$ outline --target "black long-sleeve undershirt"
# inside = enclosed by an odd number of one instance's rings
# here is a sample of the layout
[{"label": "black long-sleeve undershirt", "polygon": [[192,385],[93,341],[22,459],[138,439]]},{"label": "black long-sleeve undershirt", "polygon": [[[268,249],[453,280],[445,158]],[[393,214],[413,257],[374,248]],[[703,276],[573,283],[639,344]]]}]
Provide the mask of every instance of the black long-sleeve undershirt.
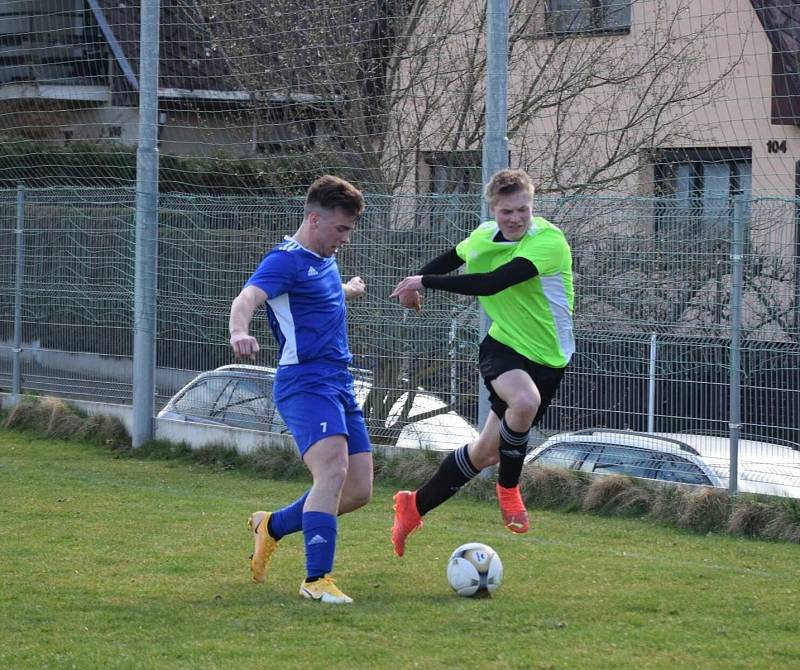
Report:
[{"label": "black long-sleeve undershirt", "polygon": [[484,296],[493,295],[511,286],[539,275],[538,270],[530,260],[518,257],[489,273],[471,273],[455,275],[445,275],[461,266],[464,262],[453,248],[430,261],[420,271],[423,286],[429,289],[442,290],[465,295]]},{"label": "black long-sleeve undershirt", "polygon": [[458,268],[466,262],[458,256],[455,246],[449,250],[436,257],[424,265],[417,274],[422,275],[442,275],[447,274]]}]

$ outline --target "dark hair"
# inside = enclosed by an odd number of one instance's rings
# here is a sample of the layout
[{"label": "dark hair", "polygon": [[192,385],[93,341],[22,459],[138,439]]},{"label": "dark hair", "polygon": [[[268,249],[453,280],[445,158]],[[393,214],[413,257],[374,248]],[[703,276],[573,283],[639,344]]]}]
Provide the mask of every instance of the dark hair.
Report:
[{"label": "dark hair", "polygon": [[533,197],[534,191],[534,185],[528,174],[524,170],[518,169],[504,169],[494,174],[484,190],[484,197],[491,205],[499,196],[504,196],[511,195],[518,192],[528,190]]},{"label": "dark hair", "polygon": [[342,210],[350,216],[357,217],[361,215],[364,209],[364,201],[362,193],[348,181],[332,175],[325,175],[315,180],[308,189],[306,196],[304,212],[307,216],[310,209],[317,207],[332,210],[338,208]]}]

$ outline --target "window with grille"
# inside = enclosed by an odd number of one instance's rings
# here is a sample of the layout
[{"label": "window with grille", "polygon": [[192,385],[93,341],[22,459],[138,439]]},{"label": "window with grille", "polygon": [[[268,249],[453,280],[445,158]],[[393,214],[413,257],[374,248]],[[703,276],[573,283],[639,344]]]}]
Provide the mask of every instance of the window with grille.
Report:
[{"label": "window with grille", "polygon": [[546,12],[546,17],[548,32],[556,34],[568,34],[629,32],[631,24],[631,5],[633,0],[548,0]]}]

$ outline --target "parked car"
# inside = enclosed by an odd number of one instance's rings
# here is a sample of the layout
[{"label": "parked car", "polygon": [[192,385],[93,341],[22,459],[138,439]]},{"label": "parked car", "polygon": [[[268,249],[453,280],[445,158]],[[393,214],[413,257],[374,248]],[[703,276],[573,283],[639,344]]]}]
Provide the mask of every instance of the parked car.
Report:
[{"label": "parked car", "polygon": [[[236,364],[223,366],[214,370],[201,373],[175,394],[158,414],[159,418],[244,428],[277,433],[287,433],[288,429],[272,401],[272,391],[275,369],[261,366]],[[400,447],[451,450],[472,440],[478,433],[466,419],[451,411],[409,423],[402,427],[396,444]],[[446,406],[445,402],[434,395],[424,392],[416,392],[408,419]],[[372,376],[370,371],[351,367],[355,382],[355,394],[362,406],[372,386]],[[408,395],[402,394],[390,411],[384,427],[389,428],[396,424]]]},{"label": "parked car", "polygon": [[[597,474],[618,473],[640,478],[666,482],[729,488],[729,438],[691,434],[644,433],[603,429],[589,429],[551,436],[526,457],[526,463],[544,467],[559,467]],[[800,498],[800,451],[787,446],[752,440],[739,440],[738,477],[738,491]]]}]

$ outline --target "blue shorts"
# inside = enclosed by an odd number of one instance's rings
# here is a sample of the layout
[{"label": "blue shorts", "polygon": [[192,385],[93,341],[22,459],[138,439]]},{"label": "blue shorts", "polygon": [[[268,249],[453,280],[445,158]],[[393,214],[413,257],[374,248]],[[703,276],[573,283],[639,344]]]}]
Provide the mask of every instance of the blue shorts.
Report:
[{"label": "blue shorts", "polygon": [[275,404],[296,442],[301,456],[316,442],[333,435],[343,435],[347,438],[349,455],[372,451],[363,415],[355,396],[353,377],[346,367],[315,364],[299,364],[279,367],[275,380],[274,391]]}]

